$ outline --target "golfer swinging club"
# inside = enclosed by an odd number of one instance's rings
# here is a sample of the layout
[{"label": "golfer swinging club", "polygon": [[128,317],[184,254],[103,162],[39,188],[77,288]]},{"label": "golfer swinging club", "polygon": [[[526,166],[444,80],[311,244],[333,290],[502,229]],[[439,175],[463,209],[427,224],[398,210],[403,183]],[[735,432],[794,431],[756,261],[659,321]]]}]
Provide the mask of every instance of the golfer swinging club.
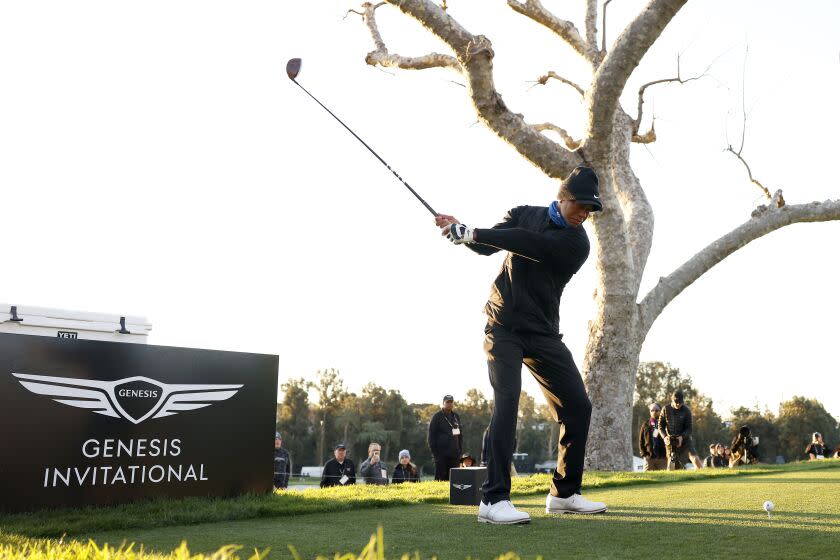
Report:
[{"label": "golfer swinging club", "polygon": [[509,211],[502,222],[489,229],[471,229],[452,216],[439,214],[435,220],[443,235],[456,244],[464,244],[479,255],[489,255],[505,249],[508,253],[485,307],[488,322],[485,328],[485,346],[490,380],[494,393],[494,408],[489,431],[488,476],[482,489],[484,497],[479,507],[478,521],[495,524],[529,523],[530,515],[516,509],[510,501],[510,466],[513,452],[521,383],[521,369],[523,362],[540,384],[554,419],[559,423],[558,462],[546,501],[546,512],[590,514],[606,511],[606,504],[587,500],[580,495],[585,449],[591,414],[591,405],[580,374],[559,332],[559,304],[564,287],[587,259],[590,247],[586,232],[581,226],[591,212],[602,210],[598,189],[598,177],[590,167],[577,167],[562,181],[557,200],[547,207],[519,206]]}]

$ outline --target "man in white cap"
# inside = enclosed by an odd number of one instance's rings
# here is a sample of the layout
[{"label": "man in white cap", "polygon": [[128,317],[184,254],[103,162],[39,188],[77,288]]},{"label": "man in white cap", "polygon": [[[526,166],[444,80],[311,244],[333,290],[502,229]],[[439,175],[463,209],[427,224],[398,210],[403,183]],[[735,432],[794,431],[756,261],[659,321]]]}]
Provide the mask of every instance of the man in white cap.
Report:
[{"label": "man in white cap", "polygon": [[463,434],[461,432],[461,423],[459,415],[454,412],[454,397],[448,394],[443,397],[441,409],[433,415],[430,420],[428,434],[428,443],[434,459],[435,467],[435,480],[448,482],[450,469],[458,467],[462,451]]}]

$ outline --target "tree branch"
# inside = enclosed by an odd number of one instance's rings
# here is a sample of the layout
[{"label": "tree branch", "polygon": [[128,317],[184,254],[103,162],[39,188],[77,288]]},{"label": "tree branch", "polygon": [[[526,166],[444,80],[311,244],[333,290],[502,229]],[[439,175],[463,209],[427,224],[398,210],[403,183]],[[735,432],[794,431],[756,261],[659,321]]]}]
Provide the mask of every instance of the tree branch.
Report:
[{"label": "tree branch", "polygon": [[591,49],[597,49],[597,0],[586,0],[585,26],[587,46]]},{"label": "tree branch", "polygon": [[541,132],[548,130],[555,132],[561,136],[564,141],[566,146],[571,150],[575,150],[580,146],[580,141],[575,139],[564,129],[551,123],[543,123],[531,125],[536,131]]},{"label": "tree branch", "polygon": [[375,18],[375,10],[386,2],[381,2],[374,4],[366,1],[362,6],[363,12],[358,12],[350,9],[347,14],[352,13],[361,15],[369,30],[376,48],[365,57],[366,63],[372,66],[393,67],[404,69],[422,70],[435,67],[448,68],[461,73],[462,69],[455,57],[437,53],[432,53],[417,57],[406,57],[394,54],[390,54],[379,31]]},{"label": "tree branch", "polygon": [[[768,189],[761,183],[753,177],[750,167],[741,155],[744,148],[745,142],[747,115],[745,103],[745,80],[746,58],[748,51],[748,47],[745,53],[743,74],[742,75],[742,112],[743,116],[741,141],[739,149],[735,151],[731,144],[728,144],[727,150],[736,156],[741,162],[747,170],[750,181],[761,189],[765,197],[769,200],[773,199]],[[781,198],[781,204],[784,205],[784,200]]]},{"label": "tree branch", "polygon": [[640,304],[642,336],[647,333],[655,320],[666,306],[689,285],[725,258],[750,242],[785,226],[796,223],[833,221],[840,220],[840,199],[821,202],[812,202],[807,204],[778,206],[781,194],[779,190],[774,197],[775,204],[760,207],[754,211],[750,220],[715,241],[699,252],[668,276],[661,278],[655,287],[648,293]]},{"label": "tree branch", "polygon": [[541,85],[545,85],[549,79],[555,79],[575,89],[581,96],[585,96],[585,90],[577,84],[557,74],[553,71],[549,71],[548,73],[538,78],[537,83]]},{"label": "tree branch", "polygon": [[592,63],[596,62],[598,57],[596,44],[588,44],[581,36],[575,25],[569,21],[560,19],[545,8],[539,0],[527,0],[523,3],[515,0],[507,0],[508,5],[515,11],[539,23],[554,32],[573,48],[577,53]]},{"label": "tree branch", "polygon": [[[761,189],[767,199],[772,201],[773,199],[768,189],[763,184],[753,177],[750,167],[746,161],[741,155],[741,149],[743,149],[743,138],[741,148],[736,152],[730,144],[727,149],[727,150],[736,156],[746,168],[750,181]],[[781,204],[784,205],[784,198],[781,199]],[[776,191],[780,193],[782,191]]]},{"label": "tree branch", "polygon": [[601,54],[606,53],[606,37],[607,5],[613,0],[606,0],[602,8],[602,41]]},{"label": "tree branch", "polygon": [[649,132],[639,136],[639,129],[643,116],[644,94],[647,88],[654,85],[677,82],[683,84],[705,77],[711,65],[700,75],[685,79],[681,79],[680,58],[678,54],[677,61],[677,76],[674,78],[656,80],[645,84],[640,87],[638,95],[637,116],[633,124],[633,141],[639,143],[649,143],[655,141],[656,137],[653,123]]},{"label": "tree branch", "polygon": [[643,12],[628,25],[617,39],[613,49],[606,54],[595,75],[590,93],[590,111],[583,149],[587,149],[587,143],[590,139],[598,144],[594,150],[595,154],[590,156],[599,159],[606,157],[610,149],[613,116],[618,105],[618,100],[630,76],[641,60],[668,24],[687,0],[651,0]]},{"label": "tree branch", "polygon": [[526,123],[522,115],[512,112],[505,104],[495,88],[493,77],[493,62],[494,53],[490,41],[482,35],[472,35],[438,5],[429,0],[386,0],[391,4],[416,20],[451,48],[467,80],[467,89],[479,118],[484,124],[550,177],[563,178],[577,165],[582,163],[581,154],[568,150],[561,144],[545,136]]}]

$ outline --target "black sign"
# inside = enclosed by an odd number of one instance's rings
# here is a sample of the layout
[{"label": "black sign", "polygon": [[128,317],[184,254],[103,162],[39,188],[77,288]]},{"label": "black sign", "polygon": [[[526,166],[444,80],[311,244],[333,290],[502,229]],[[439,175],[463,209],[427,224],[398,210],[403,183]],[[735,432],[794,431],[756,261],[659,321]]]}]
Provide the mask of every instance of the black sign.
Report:
[{"label": "black sign", "polygon": [[153,497],[218,496],[269,492],[272,487],[278,356],[8,334],[0,335],[0,510],[23,511],[48,507],[108,504]]}]

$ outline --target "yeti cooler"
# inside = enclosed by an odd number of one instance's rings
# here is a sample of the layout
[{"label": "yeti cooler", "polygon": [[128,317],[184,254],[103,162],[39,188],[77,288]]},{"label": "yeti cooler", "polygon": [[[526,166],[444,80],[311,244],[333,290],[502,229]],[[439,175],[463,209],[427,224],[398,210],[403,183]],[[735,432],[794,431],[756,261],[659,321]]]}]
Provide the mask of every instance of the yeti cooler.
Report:
[{"label": "yeti cooler", "polygon": [[73,339],[95,340],[136,343],[146,343],[152,325],[146,319],[141,317],[53,309],[22,305],[0,304],[0,332],[4,333],[34,335]]},{"label": "yeti cooler", "polygon": [[454,468],[450,469],[450,504],[457,505],[479,505],[483,495],[481,488],[487,477],[487,471],[486,467],[466,467],[464,468]]}]

